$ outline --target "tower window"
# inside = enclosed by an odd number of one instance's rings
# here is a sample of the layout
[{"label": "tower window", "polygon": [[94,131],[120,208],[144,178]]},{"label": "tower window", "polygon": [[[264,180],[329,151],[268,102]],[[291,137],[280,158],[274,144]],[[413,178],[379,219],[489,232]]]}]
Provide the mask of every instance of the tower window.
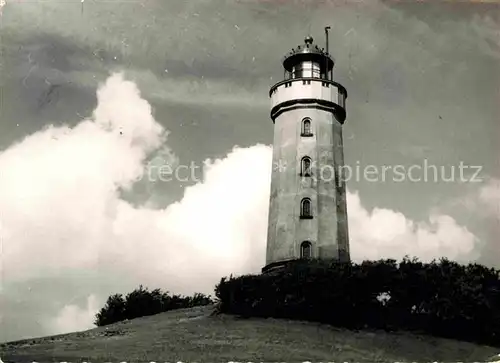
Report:
[{"label": "tower window", "polygon": [[306,118],[302,120],[302,125],[301,136],[312,136],[311,127],[311,120],[307,118]]},{"label": "tower window", "polygon": [[310,242],[309,241],[305,241],[301,243],[300,250],[300,258],[304,259],[308,259],[312,257],[312,246]]},{"label": "tower window", "polygon": [[311,206],[311,202],[309,198],[303,198],[301,202],[300,218],[303,219],[312,219]]},{"label": "tower window", "polygon": [[301,161],[301,176],[311,176],[311,160],[310,158],[306,156],[307,157],[303,157]]}]

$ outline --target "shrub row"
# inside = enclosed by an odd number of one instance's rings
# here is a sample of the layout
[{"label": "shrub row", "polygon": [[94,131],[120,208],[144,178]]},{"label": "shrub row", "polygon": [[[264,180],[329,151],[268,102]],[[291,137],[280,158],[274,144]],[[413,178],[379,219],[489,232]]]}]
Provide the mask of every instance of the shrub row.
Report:
[{"label": "shrub row", "polygon": [[349,263],[343,264],[322,260],[297,261],[288,265],[279,272],[257,275],[223,278],[216,287],[215,294],[220,301],[219,308],[220,312],[252,317],[266,317],[296,319],[320,322],[355,329],[370,327],[375,329],[420,331],[434,335],[500,346],[500,296],[499,271],[476,264],[463,265],[444,259],[430,263],[423,263],[407,257],[399,264],[394,260],[366,261],[360,264]]},{"label": "shrub row", "polygon": [[197,293],[192,296],[169,295],[169,292],[162,292],[159,288],[151,291],[141,285],[139,288],[128,294],[124,298],[122,294],[116,294],[109,297],[105,305],[96,315],[94,324],[98,326],[102,326],[129,319],[133,319],[138,317],[147,316],[176,309],[207,305],[213,303],[211,297],[200,293]]}]

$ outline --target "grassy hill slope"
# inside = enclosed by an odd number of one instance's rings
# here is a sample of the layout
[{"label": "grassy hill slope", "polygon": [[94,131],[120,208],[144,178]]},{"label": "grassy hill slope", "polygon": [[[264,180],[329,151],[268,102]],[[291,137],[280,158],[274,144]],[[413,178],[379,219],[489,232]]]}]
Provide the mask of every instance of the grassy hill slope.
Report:
[{"label": "grassy hill slope", "polygon": [[5,363],[14,362],[128,362],[214,362],[242,361],[249,362],[274,361],[301,362],[305,361],[370,362],[421,361],[483,361],[499,353],[499,349],[450,340],[404,333],[387,333],[379,331],[354,332],[314,323],[269,319],[245,319],[224,315],[211,316],[212,306],[172,311],[81,332],[0,344],[0,357]]}]

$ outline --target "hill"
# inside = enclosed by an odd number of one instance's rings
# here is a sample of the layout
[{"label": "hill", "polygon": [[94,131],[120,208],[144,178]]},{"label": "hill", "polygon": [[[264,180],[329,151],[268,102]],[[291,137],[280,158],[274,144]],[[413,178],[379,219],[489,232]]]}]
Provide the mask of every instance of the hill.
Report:
[{"label": "hill", "polygon": [[351,331],[314,323],[273,319],[242,318],[228,315],[212,315],[213,305],[188,309],[177,310],[109,325],[81,332],[0,344],[0,356],[4,363],[43,362],[179,362],[207,361],[216,362],[242,361],[247,362],[276,361],[299,362],[308,361],[366,362],[427,361],[484,361],[500,352],[497,348],[408,333],[388,333],[380,331]]}]

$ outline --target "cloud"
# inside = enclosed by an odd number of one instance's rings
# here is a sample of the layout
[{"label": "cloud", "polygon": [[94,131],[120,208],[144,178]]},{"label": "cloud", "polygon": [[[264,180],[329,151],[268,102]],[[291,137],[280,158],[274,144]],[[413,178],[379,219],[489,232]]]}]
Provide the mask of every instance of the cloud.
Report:
[{"label": "cloud", "polygon": [[479,199],[487,209],[489,213],[500,220],[500,179],[491,179],[479,190]]},{"label": "cloud", "polygon": [[90,329],[94,327],[93,322],[95,318],[96,311],[100,308],[94,295],[90,295],[87,300],[87,305],[83,308],[77,305],[71,304],[65,305],[57,317],[50,322],[55,335],[56,334],[61,334]]},{"label": "cloud", "polygon": [[[259,272],[264,262],[272,152],[271,147],[264,145],[233,149],[222,159],[206,160],[203,170],[203,180],[187,188],[182,199],[164,209],[154,209],[143,205],[135,206],[120,197],[120,191],[131,188],[135,182],[146,175],[146,161],[155,155],[173,166],[180,162],[168,147],[168,132],[155,121],[150,105],[143,99],[136,85],[124,79],[123,74],[113,74],[97,91],[98,104],[91,119],[85,120],[73,127],[49,127],[26,138],[0,154],[0,226],[3,239],[2,267],[7,299],[6,312],[14,312],[17,307],[14,296],[20,288],[12,288],[45,279],[52,282],[26,313],[39,320],[44,320],[37,314],[47,314],[44,335],[90,327],[94,314],[110,293],[129,291],[141,284],[187,294],[197,291],[209,293],[223,275]],[[455,259],[473,258],[476,237],[448,215],[432,215],[427,223],[418,223],[393,210],[377,208],[370,212],[364,208],[357,193],[349,193],[348,204],[352,254],[355,260],[392,257],[400,258],[407,254],[429,259],[445,256]],[[55,306],[49,290],[64,286],[61,280],[77,285],[79,296],[88,297],[83,307],[59,293],[55,310],[43,309],[39,305]],[[35,295],[25,292],[24,301],[28,304]],[[113,287],[116,281],[120,281],[119,287]]]},{"label": "cloud", "polygon": [[447,215],[431,214],[427,222],[416,222],[409,219],[399,212],[382,208],[375,208],[370,212],[363,207],[358,193],[348,193],[348,210],[352,260],[391,258],[399,260],[406,255],[419,257],[423,261],[429,261],[445,257],[462,262],[468,262],[479,257],[476,249],[479,239],[465,227],[459,225],[452,217]]},{"label": "cloud", "polygon": [[114,218],[119,200],[117,196],[118,188],[130,188],[135,180],[141,176],[143,163],[148,153],[160,147],[166,139],[167,134],[151,115],[151,109],[148,103],[139,97],[139,91],[133,83],[124,81],[121,75],[117,74],[108,79],[105,86],[98,90],[99,104],[95,111],[95,120],[85,120],[72,129],[68,127],[51,127],[30,136],[2,153],[0,157],[0,168],[4,171],[0,180],[0,204],[2,231],[6,240],[3,254],[4,276],[8,279],[21,279],[66,268],[90,268],[98,262],[102,240],[113,232],[108,222]]}]

